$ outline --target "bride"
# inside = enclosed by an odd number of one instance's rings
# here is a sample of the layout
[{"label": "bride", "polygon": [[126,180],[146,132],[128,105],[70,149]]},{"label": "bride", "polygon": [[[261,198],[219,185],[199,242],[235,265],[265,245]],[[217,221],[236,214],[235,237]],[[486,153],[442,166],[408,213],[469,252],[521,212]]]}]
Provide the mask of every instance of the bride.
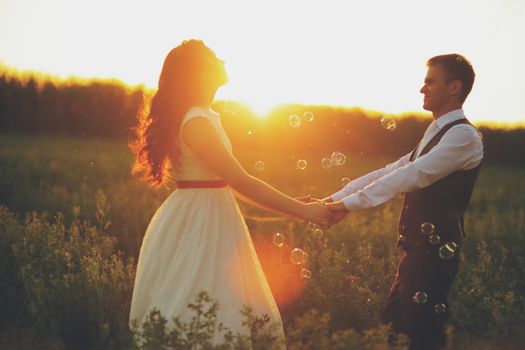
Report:
[{"label": "bride", "polygon": [[210,109],[217,89],[228,81],[223,62],[200,40],[188,40],[171,50],[165,59],[160,76],[157,90],[151,101],[149,112],[142,115],[135,130],[136,138],[130,145],[135,157],[133,172],[141,174],[142,179],[152,185],[161,186],[173,175],[178,190],[171,193],[154,214],[145,233],[139,256],[129,319],[142,323],[152,308],[158,309],[167,320],[177,317],[187,323],[193,315],[187,305],[195,300],[197,293],[204,291],[219,304],[218,320],[234,332],[249,335],[249,331],[241,326],[244,319],[240,312],[244,305],[251,307],[256,315],[267,315],[271,323],[277,325],[275,337],[284,348],[284,334],[281,317],[255,251],[251,238],[236,201],[236,197],[252,204],[290,217],[314,222],[325,227],[329,226],[330,212],[324,203],[303,203],[282,193],[264,182],[248,174],[232,154],[232,147],[221,124],[219,114]]}]

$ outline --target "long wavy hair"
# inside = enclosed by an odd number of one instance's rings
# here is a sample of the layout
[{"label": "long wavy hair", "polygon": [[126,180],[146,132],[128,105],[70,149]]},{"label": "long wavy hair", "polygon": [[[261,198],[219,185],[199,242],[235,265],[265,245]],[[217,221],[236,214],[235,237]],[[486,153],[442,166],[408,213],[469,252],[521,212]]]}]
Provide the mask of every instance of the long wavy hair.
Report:
[{"label": "long wavy hair", "polygon": [[170,179],[171,170],[177,166],[180,155],[180,146],[176,143],[182,118],[192,106],[201,106],[206,103],[210,103],[218,87],[224,84],[227,78],[222,61],[217,58],[212,50],[199,40],[191,39],[183,42],[169,52],[164,61],[158,84],[158,88],[151,100],[147,109],[147,102],[138,115],[138,125],[132,128],[132,140],[129,144],[135,159],[132,169],[132,174],[140,174],[142,180],[155,187],[165,185]]}]

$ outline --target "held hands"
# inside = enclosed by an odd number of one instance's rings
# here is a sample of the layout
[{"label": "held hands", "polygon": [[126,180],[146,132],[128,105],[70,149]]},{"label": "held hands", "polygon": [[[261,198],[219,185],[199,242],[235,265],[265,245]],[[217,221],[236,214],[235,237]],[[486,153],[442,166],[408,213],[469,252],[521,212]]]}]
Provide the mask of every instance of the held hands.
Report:
[{"label": "held hands", "polygon": [[302,216],[304,220],[313,222],[319,225],[325,229],[328,229],[331,225],[331,212],[327,207],[326,203],[322,202],[310,202],[303,204],[305,209]]},{"label": "held hands", "polygon": [[332,202],[330,198],[320,199],[314,198],[309,195],[305,196],[297,197],[295,199],[303,202],[307,208],[305,211],[304,219],[315,223],[321,226],[325,229],[327,229],[332,225],[337,223],[343,219],[348,212],[342,201]]}]

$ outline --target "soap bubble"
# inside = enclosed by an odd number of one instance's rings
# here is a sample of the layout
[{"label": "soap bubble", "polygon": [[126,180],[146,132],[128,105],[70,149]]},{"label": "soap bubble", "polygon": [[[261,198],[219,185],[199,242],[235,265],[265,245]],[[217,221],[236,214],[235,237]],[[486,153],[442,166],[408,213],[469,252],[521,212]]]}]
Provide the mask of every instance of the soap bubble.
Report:
[{"label": "soap bubble", "polygon": [[312,274],[311,271],[305,268],[302,268],[301,270],[301,274],[302,278],[306,279],[310,279]]},{"label": "soap bubble", "polygon": [[332,165],[331,159],[327,157],[323,158],[322,157],[321,164],[324,169],[329,169]]},{"label": "soap bubble", "polygon": [[439,244],[441,240],[439,235],[435,235],[433,234],[429,236],[429,242],[434,245],[435,245]]},{"label": "soap bubble", "polygon": [[293,264],[300,265],[304,265],[306,262],[308,258],[308,254],[303,250],[299,248],[295,248],[291,251],[290,255],[290,259]]},{"label": "soap bubble", "polygon": [[309,122],[313,122],[314,120],[314,116],[312,112],[308,111],[304,112],[303,116],[305,120]]},{"label": "soap bubble", "polygon": [[332,153],[331,158],[331,162],[333,166],[338,166],[343,165],[346,161],[346,157],[343,153],[339,151],[336,151]]},{"label": "soap bubble", "polygon": [[285,237],[280,233],[278,232],[273,235],[272,241],[274,245],[280,248],[281,247],[284,245]]},{"label": "soap bubble", "polygon": [[324,233],[323,229],[317,228],[313,231],[313,234],[314,238],[318,239],[322,238],[322,237]]},{"label": "soap bubble", "polygon": [[260,172],[264,170],[265,168],[265,163],[262,161],[257,161],[256,163],[255,161],[254,167],[256,171]]},{"label": "soap bubble", "polygon": [[447,308],[445,304],[443,303],[439,303],[441,304],[436,304],[434,307],[434,311],[438,314],[443,314],[445,313]]},{"label": "soap bubble", "polygon": [[434,233],[435,227],[433,224],[428,222],[425,222],[420,225],[421,232],[426,235],[431,235]]},{"label": "soap bubble", "polygon": [[381,117],[381,124],[383,127],[384,128],[389,131],[394,131],[397,127],[395,120],[391,118],[387,117],[383,117],[382,119]]},{"label": "soap bubble", "polygon": [[440,259],[441,258],[445,260],[448,260],[454,257],[457,248],[457,244],[454,242],[448,242],[440,247],[439,252]]},{"label": "soap bubble", "polygon": [[417,291],[414,295],[412,299],[413,301],[414,302],[418,304],[422,304],[426,303],[428,299],[428,295],[424,292],[420,291]]},{"label": "soap bubble", "polygon": [[343,187],[344,186],[350,182],[351,180],[347,177],[345,177],[341,179],[341,183]]},{"label": "soap bubble", "polygon": [[317,225],[316,224],[312,222],[308,222],[307,226],[309,231],[313,232],[317,227]]},{"label": "soap bubble", "polygon": [[297,161],[297,169],[304,170],[306,169],[307,165],[307,161],[303,159],[301,159]]},{"label": "soap bubble", "polygon": [[290,115],[289,120],[289,124],[291,127],[296,128],[300,127],[301,123],[301,117],[297,115],[293,114],[295,115]]}]

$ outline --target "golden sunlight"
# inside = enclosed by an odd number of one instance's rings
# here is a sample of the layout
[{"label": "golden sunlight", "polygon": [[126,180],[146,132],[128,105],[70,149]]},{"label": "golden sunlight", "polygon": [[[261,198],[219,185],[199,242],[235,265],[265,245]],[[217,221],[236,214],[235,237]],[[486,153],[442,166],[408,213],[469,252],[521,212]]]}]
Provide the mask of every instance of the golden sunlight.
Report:
[{"label": "golden sunlight", "polygon": [[[448,18],[449,23],[462,23],[461,30],[454,26],[434,27],[428,25],[428,7],[419,1],[407,0],[402,3],[412,10],[406,12],[398,2],[334,4],[271,1],[258,4],[246,4],[242,1],[183,3],[151,1],[146,7],[138,3],[93,1],[80,4],[55,0],[45,1],[20,0],[3,2],[0,14],[0,31],[11,34],[4,37],[0,50],[0,62],[21,70],[40,71],[63,77],[72,75],[84,77],[116,78],[130,84],[142,84],[155,89],[163,60],[168,51],[185,39],[193,38],[202,39],[225,61],[230,81],[218,92],[217,99],[229,99],[248,104],[258,116],[266,115],[272,108],[284,103],[298,103],[314,105],[358,106],[393,113],[422,110],[422,101],[419,91],[424,76],[426,59],[437,54],[455,52],[464,54],[473,62],[477,75],[475,86],[465,106],[466,113],[472,121],[488,120],[500,123],[525,122],[525,114],[520,103],[524,98],[523,91],[513,87],[516,81],[525,80],[525,69],[521,63],[525,60],[525,6],[518,2],[500,1],[480,2],[469,0],[459,3],[447,0],[432,8],[433,18]],[[237,13],[234,20],[227,20],[230,13]],[[476,8],[476,16],[470,16],[471,8]]]}]

